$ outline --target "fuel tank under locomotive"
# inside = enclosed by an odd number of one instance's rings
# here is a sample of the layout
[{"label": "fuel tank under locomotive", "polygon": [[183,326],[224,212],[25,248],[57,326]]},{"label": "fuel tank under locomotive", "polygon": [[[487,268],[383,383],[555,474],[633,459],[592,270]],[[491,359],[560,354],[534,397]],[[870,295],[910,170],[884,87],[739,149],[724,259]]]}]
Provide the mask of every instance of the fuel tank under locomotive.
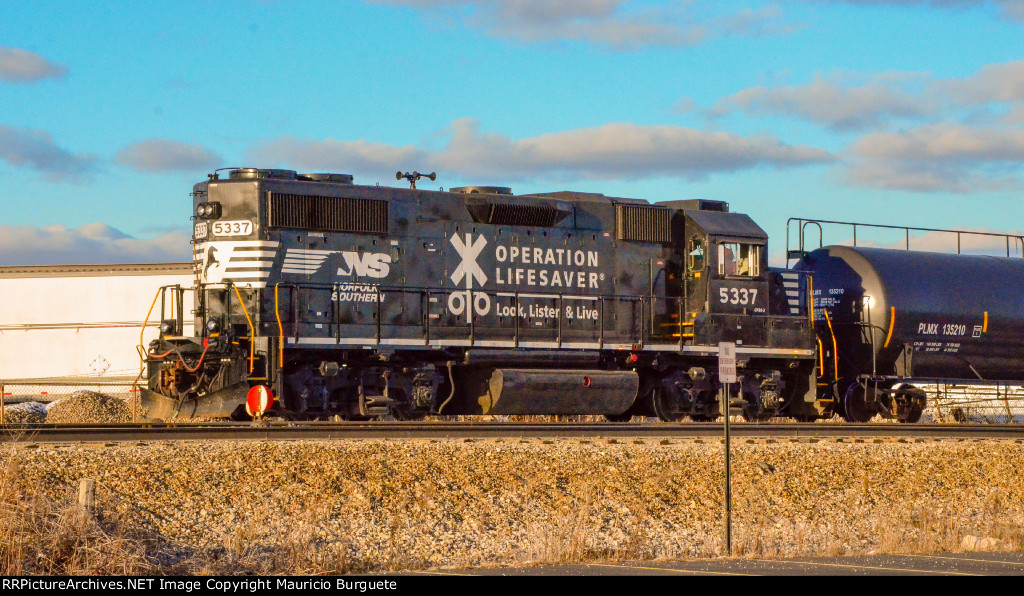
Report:
[{"label": "fuel tank under locomotive", "polygon": [[826,347],[832,342],[825,315],[827,311],[837,346],[839,377],[849,380],[861,375],[960,381],[1024,381],[1024,259],[842,246],[829,246],[811,252],[796,267],[813,273],[816,327]]}]

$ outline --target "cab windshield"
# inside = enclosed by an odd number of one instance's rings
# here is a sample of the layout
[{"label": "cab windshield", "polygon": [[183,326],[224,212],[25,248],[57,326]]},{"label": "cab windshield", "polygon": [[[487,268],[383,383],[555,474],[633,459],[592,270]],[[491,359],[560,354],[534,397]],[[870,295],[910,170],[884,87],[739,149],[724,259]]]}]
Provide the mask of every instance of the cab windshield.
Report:
[{"label": "cab windshield", "polygon": [[718,271],[719,275],[758,277],[760,273],[760,258],[761,246],[734,242],[724,242],[718,244]]}]

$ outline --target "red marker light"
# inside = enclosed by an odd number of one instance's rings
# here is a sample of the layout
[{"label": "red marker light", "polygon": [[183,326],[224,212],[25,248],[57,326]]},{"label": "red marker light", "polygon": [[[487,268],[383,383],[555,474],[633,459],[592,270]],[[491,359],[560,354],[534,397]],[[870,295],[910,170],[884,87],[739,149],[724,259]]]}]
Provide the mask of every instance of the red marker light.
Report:
[{"label": "red marker light", "polygon": [[588,376],[584,376],[583,381],[583,386],[586,387],[590,387],[592,383],[592,379]]},{"label": "red marker light", "polygon": [[270,408],[275,398],[269,388],[263,385],[258,385],[251,388],[247,394],[246,403],[246,410],[249,415],[254,418],[259,418]]},{"label": "red marker light", "polygon": [[635,354],[630,354],[629,359],[630,362],[637,362],[638,358],[639,357]]}]

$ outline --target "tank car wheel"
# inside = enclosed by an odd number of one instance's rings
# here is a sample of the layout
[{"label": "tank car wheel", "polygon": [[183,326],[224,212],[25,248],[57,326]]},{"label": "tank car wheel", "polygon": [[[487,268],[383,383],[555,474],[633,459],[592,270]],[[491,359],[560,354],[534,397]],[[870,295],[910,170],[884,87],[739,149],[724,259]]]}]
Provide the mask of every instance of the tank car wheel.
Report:
[{"label": "tank car wheel", "polygon": [[616,414],[604,414],[605,419],[609,422],[620,423],[629,422],[633,417],[633,415],[627,412],[628,413]]},{"label": "tank car wheel", "polygon": [[652,389],[651,398],[651,402],[655,413],[660,420],[666,422],[677,422],[682,420],[686,414],[678,410],[678,405],[669,393],[660,387],[656,387]]},{"label": "tank car wheel", "polygon": [[848,389],[843,398],[842,414],[845,420],[852,423],[866,423],[875,415],[876,411],[867,403],[867,392],[874,390],[857,383],[853,383]]},{"label": "tank car wheel", "polygon": [[914,423],[919,422],[923,414],[923,409],[918,407],[914,407],[909,409],[905,417],[898,418],[901,423]]},{"label": "tank car wheel", "polygon": [[897,390],[898,402],[902,402],[898,409],[897,416],[901,423],[915,423],[921,420],[926,404],[926,392],[919,388],[908,385]]}]

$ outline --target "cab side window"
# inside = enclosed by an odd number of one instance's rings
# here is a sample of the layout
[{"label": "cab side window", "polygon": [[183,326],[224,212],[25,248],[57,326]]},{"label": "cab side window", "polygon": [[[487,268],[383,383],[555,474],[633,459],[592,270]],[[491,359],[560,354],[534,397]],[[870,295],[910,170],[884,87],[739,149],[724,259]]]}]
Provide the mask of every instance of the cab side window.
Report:
[{"label": "cab side window", "polygon": [[703,271],[705,265],[705,247],[703,239],[695,235],[690,241],[688,252],[688,271],[693,272]]}]

